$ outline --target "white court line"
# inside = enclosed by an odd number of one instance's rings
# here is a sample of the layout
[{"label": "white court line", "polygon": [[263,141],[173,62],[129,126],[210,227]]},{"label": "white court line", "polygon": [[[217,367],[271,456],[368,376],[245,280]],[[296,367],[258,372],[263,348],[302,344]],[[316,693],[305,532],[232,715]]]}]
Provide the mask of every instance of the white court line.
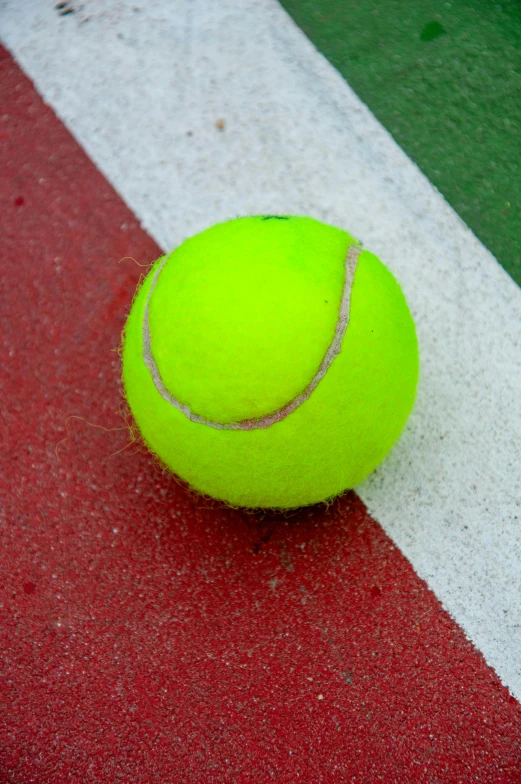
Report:
[{"label": "white court line", "polygon": [[[388,460],[359,490],[362,499],[514,694],[521,698],[521,574],[519,449],[521,441],[521,292],[349,88],[273,0],[122,0],[108,5],[101,0],[85,0],[79,12],[61,18],[50,2],[39,6],[32,0],[3,0],[0,26],[6,43],[38,88],[164,250],[213,222],[237,215],[267,212],[307,214],[346,227],[389,264],[402,283],[417,323],[422,354],[422,378],[418,401],[408,429]],[[221,117],[226,127],[220,132],[215,123]]]}]

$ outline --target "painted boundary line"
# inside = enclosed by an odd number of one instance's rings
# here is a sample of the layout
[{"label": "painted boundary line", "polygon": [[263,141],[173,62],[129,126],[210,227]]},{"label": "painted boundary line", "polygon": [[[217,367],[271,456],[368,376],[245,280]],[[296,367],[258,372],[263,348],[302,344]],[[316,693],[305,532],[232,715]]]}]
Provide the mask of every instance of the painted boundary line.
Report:
[{"label": "painted boundary line", "polygon": [[3,39],[43,95],[164,250],[211,223],[238,215],[265,212],[308,214],[347,228],[390,265],[403,286],[417,322],[422,358],[420,397],[406,433],[382,468],[358,490],[362,499],[515,695],[521,698],[521,573],[519,447],[521,440],[521,295],[517,287],[371,115],[333,68],[323,59],[273,0],[227,0],[217,5],[209,0],[151,1],[145,7],[123,0],[107,11],[100,0],[86,0],[81,11],[61,18],[51,6],[36,9],[29,0],[5,1],[0,20]]}]

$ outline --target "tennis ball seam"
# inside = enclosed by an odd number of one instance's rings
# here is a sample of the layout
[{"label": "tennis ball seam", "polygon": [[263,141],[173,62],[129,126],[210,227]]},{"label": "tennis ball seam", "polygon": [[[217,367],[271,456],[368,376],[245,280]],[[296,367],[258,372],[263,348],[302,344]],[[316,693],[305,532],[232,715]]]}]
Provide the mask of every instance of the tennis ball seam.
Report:
[{"label": "tennis ball seam", "polygon": [[306,388],[289,402],[274,412],[261,417],[248,419],[232,423],[221,423],[210,420],[192,411],[190,407],[175,398],[166,387],[152,352],[152,344],[149,315],[151,299],[161,273],[168,260],[167,255],[158,266],[149,289],[144,311],[142,328],[143,360],[150,374],[155,387],[164,400],[182,413],[190,421],[221,430],[245,430],[266,429],[290,415],[309,398],[327,372],[332,363],[341,350],[343,340],[349,321],[351,293],[354,277],[361,250],[357,245],[351,245],[347,251],[344,267],[345,272],[344,283],[338,317],[333,338],[317,371]]}]

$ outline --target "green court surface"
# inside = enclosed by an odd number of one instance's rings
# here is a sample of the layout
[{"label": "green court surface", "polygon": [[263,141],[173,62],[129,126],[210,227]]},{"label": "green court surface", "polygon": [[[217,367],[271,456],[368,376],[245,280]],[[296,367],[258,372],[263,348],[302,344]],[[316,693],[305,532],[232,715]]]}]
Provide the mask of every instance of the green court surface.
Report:
[{"label": "green court surface", "polygon": [[517,0],[458,0],[454,2],[386,0],[282,0],[282,4],[309,38],[340,72],[409,156],[413,159],[468,225],[518,283],[521,278],[521,2]]}]

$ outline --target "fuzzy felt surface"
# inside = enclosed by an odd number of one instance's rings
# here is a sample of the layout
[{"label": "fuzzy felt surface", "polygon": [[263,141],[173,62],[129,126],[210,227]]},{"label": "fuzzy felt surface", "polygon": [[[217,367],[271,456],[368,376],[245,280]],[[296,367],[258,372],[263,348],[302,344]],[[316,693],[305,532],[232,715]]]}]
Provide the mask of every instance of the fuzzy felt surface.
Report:
[{"label": "fuzzy felt surface", "polygon": [[234,220],[209,229],[184,243],[169,258],[153,290],[154,269],[137,294],[126,326],[123,356],[123,375],[128,402],[146,443],[168,467],[199,491],[238,506],[292,508],[330,498],[362,481],[384,458],[400,434],[413,404],[418,374],[418,351],[415,330],[404,296],[392,274],[374,255],[364,250],[359,257],[350,294],[350,310],[341,350],[307,400],[290,414],[266,428],[249,431],[219,430],[189,419],[160,394],[143,359],[143,325],[147,307],[150,327],[151,350],[167,391],[198,414],[222,424],[265,415],[289,403],[307,387],[334,338],[343,293],[345,260],[352,239],[347,233],[308,218],[269,219],[259,217]]}]

